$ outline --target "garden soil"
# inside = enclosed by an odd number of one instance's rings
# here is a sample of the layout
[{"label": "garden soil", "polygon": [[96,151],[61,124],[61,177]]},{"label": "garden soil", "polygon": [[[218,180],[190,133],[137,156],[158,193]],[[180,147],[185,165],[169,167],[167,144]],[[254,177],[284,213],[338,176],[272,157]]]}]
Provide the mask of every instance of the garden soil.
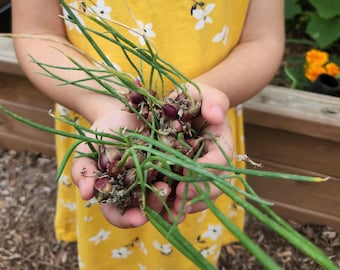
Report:
[{"label": "garden soil", "polygon": [[[55,159],[36,153],[19,152],[0,149],[0,270],[29,270],[34,269],[69,270],[78,269],[77,264],[76,244],[58,242],[55,238],[53,227],[55,209],[56,187],[55,178],[56,172]],[[281,238],[251,217],[247,217],[246,232],[253,239],[285,269],[307,270],[322,269],[311,260],[297,251]],[[323,250],[330,258],[340,266],[340,235],[327,226],[315,225],[302,225],[295,222],[289,221],[295,228]],[[224,247],[221,252],[220,269],[244,270],[263,269],[251,255],[237,242]]]}]

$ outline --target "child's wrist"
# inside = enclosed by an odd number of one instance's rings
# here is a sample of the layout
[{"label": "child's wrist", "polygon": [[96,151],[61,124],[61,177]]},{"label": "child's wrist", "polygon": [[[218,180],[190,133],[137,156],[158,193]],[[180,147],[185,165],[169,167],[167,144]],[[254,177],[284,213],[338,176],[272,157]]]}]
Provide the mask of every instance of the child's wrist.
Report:
[{"label": "child's wrist", "polygon": [[112,113],[113,110],[118,110],[120,111],[126,107],[118,100],[112,97],[105,95],[92,92],[87,93],[89,94],[85,94],[78,98],[76,103],[75,108],[76,112],[81,115],[91,123],[92,123],[97,119],[102,116],[106,113]]}]

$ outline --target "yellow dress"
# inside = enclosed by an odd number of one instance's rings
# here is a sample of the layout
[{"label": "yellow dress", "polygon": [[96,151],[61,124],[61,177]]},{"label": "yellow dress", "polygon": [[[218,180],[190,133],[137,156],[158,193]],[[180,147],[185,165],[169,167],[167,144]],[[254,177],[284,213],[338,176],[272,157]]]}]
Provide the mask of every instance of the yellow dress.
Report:
[{"label": "yellow dress", "polygon": [[[183,0],[179,1],[161,0],[139,1],[90,0],[86,1],[68,0],[68,4],[84,11],[98,12],[101,16],[121,22],[131,27],[143,30],[150,40],[156,47],[161,57],[167,60],[190,78],[194,77],[209,69],[225,58],[232,49],[238,42],[246,16],[249,0],[215,0],[205,1]],[[103,217],[97,205],[86,208],[85,203],[80,197],[77,188],[73,185],[70,173],[69,163],[60,180],[58,188],[57,209],[55,223],[57,239],[78,242],[79,262],[79,268],[92,270],[109,269],[197,269],[191,262],[182,255],[148,223],[138,228],[128,229],[120,229],[112,226]],[[184,223],[180,224],[180,229],[187,239],[207,258],[215,265],[219,255],[221,245],[237,240],[209,211],[205,210],[188,216]],[[236,154],[244,154],[243,127],[242,110],[240,106],[229,110],[228,115],[232,129]],[[244,210],[230,201],[226,196],[220,196],[215,203],[238,226],[242,229],[244,218]],[[119,49],[109,43],[99,40],[100,46],[112,62],[121,70],[134,73]],[[97,57],[76,26],[68,22],[65,22],[68,35],[71,42],[81,49]],[[56,140],[57,156],[59,163],[72,143],[71,139],[58,136]],[[137,44],[144,47],[143,40],[130,31],[122,29],[123,34]],[[56,113],[74,117],[75,113],[57,104]],[[74,13],[84,25],[95,26],[79,12]],[[70,131],[70,127],[58,122],[55,124],[58,129]],[[80,119],[81,124],[88,125],[84,119]],[[235,185],[241,186],[237,181]]]}]

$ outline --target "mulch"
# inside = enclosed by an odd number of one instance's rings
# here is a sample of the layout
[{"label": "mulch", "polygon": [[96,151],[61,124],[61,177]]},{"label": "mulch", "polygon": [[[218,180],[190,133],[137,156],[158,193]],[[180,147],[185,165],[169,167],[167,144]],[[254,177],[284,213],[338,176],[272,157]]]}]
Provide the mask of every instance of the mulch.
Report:
[{"label": "mulch", "polygon": [[[0,149],[0,266],[0,270],[27,269],[52,269],[69,270],[78,269],[77,262],[76,244],[58,242],[55,238],[53,226],[55,209],[56,185],[54,181],[56,172],[55,159],[38,153],[18,152],[11,150]],[[252,217],[247,217],[246,232],[254,240],[285,269],[292,269],[307,270],[322,269],[314,262],[296,250],[284,240],[271,231]],[[319,247],[340,267],[340,235],[327,226],[317,225],[299,224],[293,221],[289,221],[300,233],[304,235]],[[252,255],[248,252],[237,242],[224,247],[221,252],[220,269],[244,270],[263,269]]]}]

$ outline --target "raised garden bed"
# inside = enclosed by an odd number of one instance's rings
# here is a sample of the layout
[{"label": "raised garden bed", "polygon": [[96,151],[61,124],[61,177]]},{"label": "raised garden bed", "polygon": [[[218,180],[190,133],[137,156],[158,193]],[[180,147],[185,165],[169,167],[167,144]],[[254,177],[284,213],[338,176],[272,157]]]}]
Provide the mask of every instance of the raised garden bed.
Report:
[{"label": "raised garden bed", "polygon": [[[320,175],[331,176],[328,182],[315,184],[299,183],[287,181],[249,177],[249,181],[254,188],[263,198],[273,201],[277,212],[283,217],[304,223],[327,224],[340,231],[340,213],[338,209],[340,204],[340,198],[337,191],[340,190],[340,171],[337,159],[340,153],[340,98],[336,98],[273,86],[268,86],[259,94],[245,103],[245,125],[247,153],[252,159],[263,164],[265,170],[272,170],[302,174]],[[53,108],[53,102],[41,94],[23,75],[17,63],[10,38],[0,38],[0,103],[22,116],[49,126],[53,126],[53,121],[48,115],[48,111]],[[0,113],[0,148],[20,150],[37,151],[54,156],[54,139],[52,135],[26,126]]]},{"label": "raised garden bed", "polygon": [[[53,108],[53,102],[36,89],[23,74],[17,62],[13,48],[11,39],[7,38],[0,38],[0,103],[9,109],[18,114],[42,124],[53,126],[53,120],[48,116],[48,111]],[[34,151],[40,151],[45,154],[54,155],[54,139],[52,135],[26,126],[0,112],[0,147],[10,149]]]},{"label": "raised garden bed", "polygon": [[281,216],[305,223],[326,224],[333,226],[336,230],[340,232],[340,214],[339,210],[340,200],[338,193],[340,189],[340,172],[338,159],[340,152],[340,98],[333,97],[273,86],[268,86],[260,93],[245,104],[245,129],[247,154],[256,161],[262,163],[265,170],[272,170],[300,174],[330,176],[329,181],[322,183],[305,183],[282,180],[248,177],[249,182],[261,196],[275,203],[274,207]]}]

